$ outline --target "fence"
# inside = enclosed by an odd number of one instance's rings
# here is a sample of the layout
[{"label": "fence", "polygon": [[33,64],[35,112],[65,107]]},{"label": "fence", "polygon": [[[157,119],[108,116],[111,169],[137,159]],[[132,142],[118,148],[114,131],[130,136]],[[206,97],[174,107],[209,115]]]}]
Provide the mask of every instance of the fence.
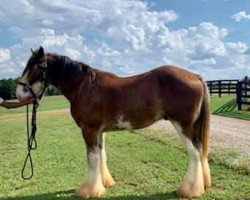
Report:
[{"label": "fence", "polygon": [[237,96],[236,102],[238,106],[238,110],[242,110],[242,105],[250,105],[250,77],[247,77],[247,75],[244,79],[240,80],[234,80],[236,79],[230,80],[216,80],[208,81],[206,82],[210,93],[210,95],[217,94],[218,94],[220,98],[222,94],[236,94]]},{"label": "fence", "polygon": [[237,88],[237,98],[238,110],[242,110],[242,105],[250,105],[250,78],[248,77],[246,77],[242,80],[238,81]]},{"label": "fence", "polygon": [[222,94],[236,94],[237,92],[237,88],[238,80],[234,80],[236,79],[232,80],[216,80],[208,81],[206,82],[209,89],[210,95],[217,94],[218,94],[220,98]]}]

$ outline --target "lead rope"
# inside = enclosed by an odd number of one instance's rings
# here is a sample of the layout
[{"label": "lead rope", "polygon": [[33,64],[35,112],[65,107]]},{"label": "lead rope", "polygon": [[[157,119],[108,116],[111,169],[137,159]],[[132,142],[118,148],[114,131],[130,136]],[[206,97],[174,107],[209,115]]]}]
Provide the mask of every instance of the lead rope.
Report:
[{"label": "lead rope", "polygon": [[[35,138],[36,130],[37,130],[36,123],[36,115],[37,109],[39,105],[37,102],[34,102],[33,105],[32,115],[31,124],[31,132],[30,134],[29,119],[29,108],[28,104],[26,107],[26,111],[27,131],[27,150],[28,150],[26,158],[24,162],[21,174],[23,179],[25,180],[29,180],[33,177],[34,171],[33,164],[32,160],[31,151],[36,149],[37,147],[37,143]],[[31,171],[29,176],[26,176],[25,173],[28,162],[29,161]]]}]

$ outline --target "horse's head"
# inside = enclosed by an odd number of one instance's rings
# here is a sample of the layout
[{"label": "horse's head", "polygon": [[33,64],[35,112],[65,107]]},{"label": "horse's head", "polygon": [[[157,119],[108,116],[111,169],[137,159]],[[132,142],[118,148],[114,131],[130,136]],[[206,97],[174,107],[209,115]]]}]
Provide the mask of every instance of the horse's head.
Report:
[{"label": "horse's head", "polygon": [[40,48],[34,51],[31,49],[32,54],[27,63],[26,68],[25,68],[21,77],[19,80],[16,90],[16,94],[19,100],[22,101],[27,99],[31,97],[40,98],[45,90],[47,85],[46,70],[47,72],[47,64],[45,60],[45,56],[43,47],[40,47]]}]

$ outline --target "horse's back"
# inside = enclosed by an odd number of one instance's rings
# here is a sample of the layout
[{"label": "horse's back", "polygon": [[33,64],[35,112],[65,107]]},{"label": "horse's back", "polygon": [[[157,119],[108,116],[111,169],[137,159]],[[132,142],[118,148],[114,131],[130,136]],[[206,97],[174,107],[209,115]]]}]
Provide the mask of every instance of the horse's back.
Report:
[{"label": "horse's back", "polygon": [[183,82],[188,81],[190,82],[194,81],[198,81],[201,77],[197,74],[191,72],[182,68],[174,66],[170,66],[166,65],[165,66],[161,66],[150,71],[158,77],[158,79],[164,82],[177,81]]}]

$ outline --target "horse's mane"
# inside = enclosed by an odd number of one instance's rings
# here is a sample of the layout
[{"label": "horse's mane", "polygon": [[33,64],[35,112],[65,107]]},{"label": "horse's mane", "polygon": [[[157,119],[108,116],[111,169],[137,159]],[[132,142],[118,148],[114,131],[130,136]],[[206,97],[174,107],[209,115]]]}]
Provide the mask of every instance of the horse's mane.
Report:
[{"label": "horse's mane", "polygon": [[74,82],[79,76],[80,75],[85,74],[89,71],[91,67],[88,65],[82,62],[76,61],[69,58],[70,57],[54,54],[53,55],[54,59],[56,63],[58,71],[56,71],[60,74],[58,74],[58,78],[60,77],[65,80],[72,81]]}]

